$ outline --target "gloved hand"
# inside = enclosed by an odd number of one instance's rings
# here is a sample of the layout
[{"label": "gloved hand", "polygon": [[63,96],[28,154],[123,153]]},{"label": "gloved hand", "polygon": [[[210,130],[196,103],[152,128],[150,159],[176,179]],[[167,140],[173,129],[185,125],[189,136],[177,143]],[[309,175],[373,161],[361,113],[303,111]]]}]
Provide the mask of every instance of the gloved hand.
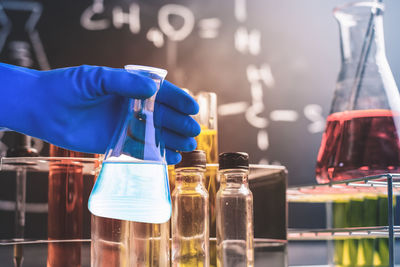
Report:
[{"label": "gloved hand", "polygon": [[[83,66],[58,69],[47,71],[39,71],[0,63],[0,126],[35,137],[42,139],[61,147],[72,150],[90,153],[105,153],[119,121],[122,111],[122,104],[125,97],[140,99],[148,98],[155,93],[156,85],[151,79],[119,69],[91,66]],[[196,148],[196,142],[193,137],[200,133],[200,126],[188,115],[197,113],[199,108],[194,99],[185,92],[168,81],[164,82],[156,97],[156,104],[160,106],[155,112],[163,112],[163,139],[167,149],[166,156],[168,164],[177,164],[180,160],[180,154],[176,151],[190,151]]]}]

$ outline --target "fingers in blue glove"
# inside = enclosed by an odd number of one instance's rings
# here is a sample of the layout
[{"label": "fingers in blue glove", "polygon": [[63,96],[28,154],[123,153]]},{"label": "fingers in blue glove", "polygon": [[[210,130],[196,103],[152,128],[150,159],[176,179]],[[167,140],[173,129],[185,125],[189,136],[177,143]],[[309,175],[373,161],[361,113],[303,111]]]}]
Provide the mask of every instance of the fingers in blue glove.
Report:
[{"label": "fingers in blue glove", "polygon": [[155,110],[162,113],[162,121],[161,123],[162,127],[181,135],[190,137],[194,137],[200,134],[201,129],[199,124],[191,117],[182,113],[178,112],[171,108],[162,104],[156,106]]},{"label": "fingers in blue glove", "polygon": [[166,156],[167,161],[169,165],[174,165],[179,163],[182,159],[182,158],[181,154],[178,154],[180,153],[170,149],[167,149]]},{"label": "fingers in blue glove", "polygon": [[63,69],[59,69],[54,71],[64,71],[66,76],[73,78],[73,80],[80,83],[78,87],[81,89],[88,99],[94,99],[98,97],[111,94],[118,95],[125,97],[140,99],[146,99],[153,95],[157,89],[155,82],[150,78],[134,73],[130,73],[123,69],[116,69],[105,67],[89,66],[86,65],[82,66]]},{"label": "fingers in blue glove", "polygon": [[171,165],[175,165],[179,163],[180,162],[182,158],[180,154],[181,153],[179,153],[175,151],[170,149],[166,149],[166,157],[167,163]]},{"label": "fingers in blue glove", "polygon": [[164,130],[162,133],[162,139],[164,140],[166,148],[177,151],[183,151],[185,152],[192,151],[196,148],[197,144],[195,139],[192,137],[190,137],[179,135],[173,132],[168,130]]},{"label": "fingers in blue glove", "polygon": [[183,90],[171,83],[165,80],[162,85],[162,86],[157,94],[156,101],[157,101],[179,112],[186,114],[192,115],[197,114],[199,110],[199,106],[197,102],[187,93]]}]

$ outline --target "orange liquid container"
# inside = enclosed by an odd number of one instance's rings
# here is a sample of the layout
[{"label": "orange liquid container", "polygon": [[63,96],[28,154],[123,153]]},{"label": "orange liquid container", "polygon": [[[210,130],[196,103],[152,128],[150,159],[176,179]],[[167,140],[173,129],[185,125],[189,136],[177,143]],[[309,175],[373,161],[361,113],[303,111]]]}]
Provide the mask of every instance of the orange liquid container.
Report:
[{"label": "orange liquid container", "polygon": [[[83,165],[74,161],[66,159],[50,163],[49,178],[48,203],[48,240],[61,240],[82,239],[83,194]],[[47,265],[48,267],[81,266],[81,243],[77,242],[60,242],[58,243],[49,243]],[[52,145],[50,145],[50,157],[94,157],[94,155],[90,155],[83,153],[66,150]]]},{"label": "orange liquid container", "polygon": [[326,130],[323,136],[318,156],[316,171],[318,182],[323,183],[360,177],[390,172],[400,173],[400,144],[396,127],[400,122],[399,114],[396,114],[389,110],[356,110],[334,113],[328,116]]}]

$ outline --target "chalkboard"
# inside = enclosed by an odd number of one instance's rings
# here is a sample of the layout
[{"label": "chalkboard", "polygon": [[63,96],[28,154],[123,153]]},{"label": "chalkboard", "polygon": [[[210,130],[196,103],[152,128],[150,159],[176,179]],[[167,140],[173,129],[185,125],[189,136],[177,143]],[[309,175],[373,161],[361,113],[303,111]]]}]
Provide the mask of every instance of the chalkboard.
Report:
[{"label": "chalkboard", "polygon": [[[333,7],[349,1],[339,0],[273,0],[142,0],[53,0],[31,1],[3,0],[0,4],[0,61],[44,70],[54,68],[86,64],[121,67],[127,64],[139,64],[166,68],[169,72],[167,79],[194,92],[203,91],[216,91],[219,98],[219,151],[246,151],[250,153],[252,163],[284,164],[289,170],[289,185],[314,182],[314,167],[321,136],[329,110],[337,73],[340,67],[338,29],[332,14]],[[397,14],[400,9],[400,3],[395,0],[388,0],[385,22],[389,60],[396,78],[400,72],[400,54],[396,51],[400,44],[400,39],[396,36],[400,18]]]}]

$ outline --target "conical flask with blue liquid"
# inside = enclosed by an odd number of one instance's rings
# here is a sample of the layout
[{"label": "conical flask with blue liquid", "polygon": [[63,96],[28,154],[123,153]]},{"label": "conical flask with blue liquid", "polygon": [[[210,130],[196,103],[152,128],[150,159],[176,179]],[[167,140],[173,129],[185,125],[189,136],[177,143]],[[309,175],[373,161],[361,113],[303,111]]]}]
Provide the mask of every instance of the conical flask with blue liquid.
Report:
[{"label": "conical flask with blue liquid", "polygon": [[[171,213],[171,202],[167,172],[167,164],[165,158],[165,146],[161,138],[160,116],[154,113],[156,92],[153,96],[145,100],[133,99],[126,99],[124,104],[125,114],[121,117],[121,121],[107,150],[102,168],[91,193],[89,200],[88,207],[92,214],[102,217],[146,223],[163,223],[169,220]],[[167,73],[167,70],[143,66],[129,65],[124,68],[129,72],[151,78],[156,84],[158,91]]]}]

